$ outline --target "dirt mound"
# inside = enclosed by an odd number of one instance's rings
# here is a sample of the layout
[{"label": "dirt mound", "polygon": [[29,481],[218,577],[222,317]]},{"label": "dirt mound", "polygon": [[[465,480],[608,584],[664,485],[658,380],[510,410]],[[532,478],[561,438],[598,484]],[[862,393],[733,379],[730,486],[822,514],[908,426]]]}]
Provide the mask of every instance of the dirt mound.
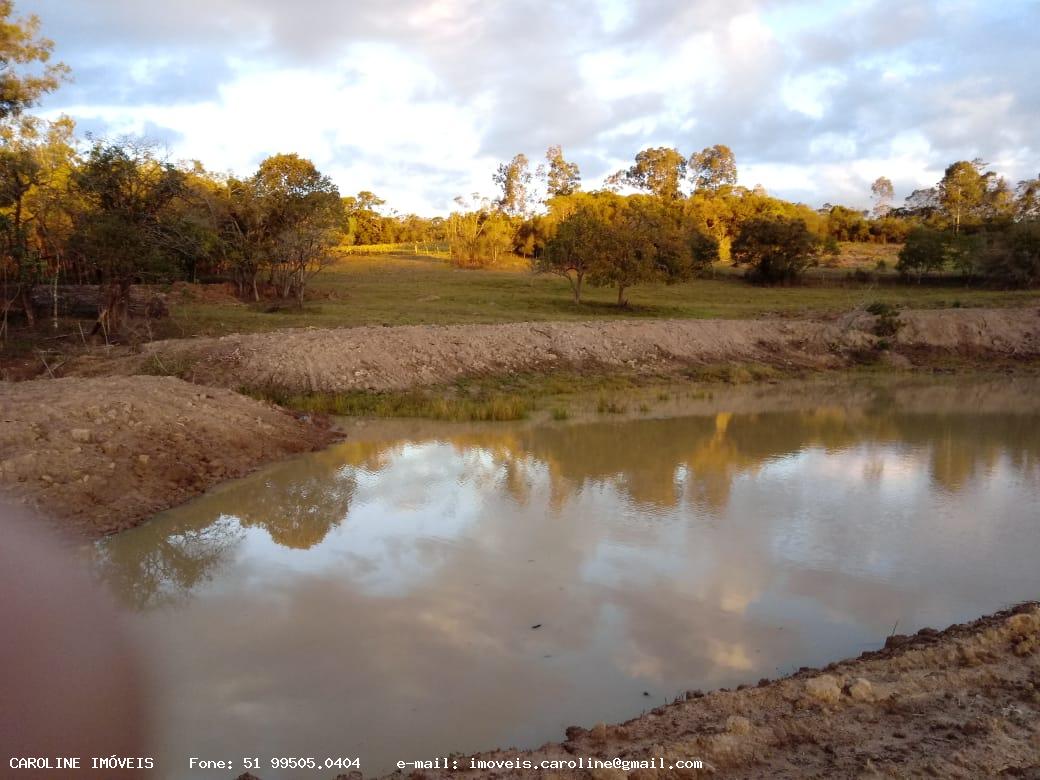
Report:
[{"label": "dirt mound", "polygon": [[[835,367],[848,363],[853,355],[878,348],[877,318],[863,311],[835,320],[690,320],[553,323],[516,323],[485,325],[373,327],[287,330],[260,334],[153,342],[137,354],[102,362],[80,362],[74,369],[82,373],[170,373],[203,383],[227,387],[276,388],[288,391],[398,390],[420,385],[447,383],[464,376],[551,370],[555,368],[663,371],[687,365],[726,362],[757,362],[780,366]],[[1040,313],[1034,309],[998,310],[901,311],[899,332],[885,339],[894,350],[1016,355],[1040,355]]]},{"label": "dirt mound", "polygon": [[325,444],[332,438],[327,430],[299,420],[277,408],[225,390],[199,387],[174,378],[140,376],[88,379],[38,380],[0,386],[0,491],[38,508],[84,536],[95,537],[129,528],[150,515],[189,498],[226,479],[241,476],[261,464]]},{"label": "dirt mound", "polygon": [[[456,759],[460,771],[425,770],[423,778],[534,776],[580,778],[627,777],[631,778],[698,777],[711,771],[728,778],[789,777],[1035,777],[1040,770],[1040,607],[1030,604],[939,633],[927,628],[912,637],[890,637],[886,649],[817,670],[807,670],[786,679],[736,691],[690,692],[681,700],[620,725],[567,729],[567,740],[531,751],[501,750]],[[572,769],[566,764],[544,765],[540,762],[575,762],[580,758],[634,760],[664,759],[665,769]],[[515,771],[506,766],[466,771],[475,762],[529,761],[535,769]],[[667,769],[681,760],[702,759],[704,770]]]}]

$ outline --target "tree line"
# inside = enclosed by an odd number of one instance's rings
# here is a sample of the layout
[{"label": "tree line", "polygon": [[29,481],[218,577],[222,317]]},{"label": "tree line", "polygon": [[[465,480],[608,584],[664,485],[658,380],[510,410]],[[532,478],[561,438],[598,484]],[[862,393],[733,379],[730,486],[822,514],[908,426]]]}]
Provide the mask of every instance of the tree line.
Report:
[{"label": "tree line", "polygon": [[1040,178],[1012,186],[979,160],[954,162],[934,187],[916,190],[897,208],[891,181],[881,176],[870,189],[875,205],[869,212],[828,204],[818,209],[772,197],[762,187],[740,187],[734,152],[721,143],[687,155],[672,147],[645,148],[595,191],[584,191],[580,168],[555,144],[535,169],[523,153],[499,165],[493,175],[495,197],[456,198],[457,208],[446,218],[382,213],[386,202],[368,190],[343,198],[334,183],[311,162],[294,154],[273,154],[246,177],[210,172],[199,162],[173,163],[148,145],[132,139],[78,141],[69,117],[46,121],[28,113],[43,95],[58,88],[69,72],[63,64],[50,62],[53,43],[40,35],[37,18],[14,19],[12,0],[0,0],[0,288],[4,330],[11,310],[19,310],[33,322],[33,293],[44,285],[91,284],[103,291],[96,328],[117,332],[127,316],[132,284],[230,279],[244,300],[271,296],[303,304],[309,282],[342,245],[444,242],[458,267],[484,267],[513,254],[529,259],[534,270],[567,278],[576,303],[586,285],[614,287],[621,306],[632,286],[648,282],[672,283],[713,271],[717,261],[748,267],[748,278],[771,283],[792,281],[845,240],[903,243],[898,270],[911,279],[955,268],[967,278],[1020,286],[1040,284]]},{"label": "tree line", "polygon": [[[894,184],[885,176],[871,184],[872,209],[864,211],[827,203],[819,209],[773,197],[759,186],[751,189],[737,185],[736,155],[725,145],[714,145],[687,156],[672,147],[646,148],[636,155],[632,165],[609,176],[601,190],[583,192],[579,167],[565,158],[559,145],[548,148],[544,162],[532,174],[528,158],[521,153],[499,166],[492,180],[498,189],[497,198],[458,202],[462,208],[449,217],[445,236],[456,264],[471,267],[487,264],[508,251],[531,259],[534,270],[567,278],[576,302],[586,284],[617,287],[619,305],[625,302],[625,290],[636,284],[653,281],[674,282],[712,271],[717,260],[748,268],[747,279],[767,283],[791,282],[828,255],[837,255],[842,241],[904,244],[896,269],[907,279],[956,268],[968,278],[1009,286],[1040,284],[1040,243],[1036,239],[1040,179],[1022,181],[1015,189],[979,161],[953,163],[935,187],[913,192],[901,206],[894,206]],[[532,183],[539,179],[545,194],[540,203],[532,195]]]}]

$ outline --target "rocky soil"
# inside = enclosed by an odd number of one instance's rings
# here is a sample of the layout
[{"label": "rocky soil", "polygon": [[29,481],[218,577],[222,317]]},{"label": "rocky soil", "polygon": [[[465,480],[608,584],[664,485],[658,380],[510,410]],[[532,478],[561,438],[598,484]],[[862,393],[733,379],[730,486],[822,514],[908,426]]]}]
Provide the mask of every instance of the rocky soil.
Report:
[{"label": "rocky soil", "polygon": [[[1033,603],[939,632],[928,628],[911,637],[890,636],[885,649],[831,665],[823,670],[804,670],[791,677],[736,691],[690,692],[681,700],[622,724],[568,729],[566,740],[529,751],[497,750],[470,757],[455,756],[461,771],[404,772],[396,776],[435,778],[557,777],[638,779],[696,777],[712,774],[725,778],[1040,777],[1040,605]],[[637,761],[663,757],[666,767],[680,760],[701,759],[703,770],[612,769],[547,771],[495,769],[464,771],[474,759],[484,761],[571,761],[580,757]]]},{"label": "rocky soil", "polygon": [[1040,356],[1040,310],[1034,309],[973,309],[901,311],[896,335],[877,336],[878,318],[861,310],[833,320],[691,320],[617,321],[440,326],[365,327],[333,329],[295,329],[269,333],[151,342],[138,353],[106,358],[81,359],[70,368],[74,374],[152,373],[171,374],[199,383],[232,388],[276,389],[292,392],[370,390],[383,391],[450,382],[462,377],[560,369],[668,371],[688,365],[751,361],[770,365],[824,368],[842,367],[860,358],[864,352],[882,352],[890,360],[906,364],[922,354],[1017,358]]},{"label": "rocky soil", "polygon": [[244,475],[262,464],[322,446],[331,440],[330,430],[298,419],[283,410],[224,389],[200,387],[175,378],[138,376],[131,377],[43,379],[0,386],[0,491],[54,519],[60,527],[91,539],[131,527],[154,513],[195,496],[219,482]]}]

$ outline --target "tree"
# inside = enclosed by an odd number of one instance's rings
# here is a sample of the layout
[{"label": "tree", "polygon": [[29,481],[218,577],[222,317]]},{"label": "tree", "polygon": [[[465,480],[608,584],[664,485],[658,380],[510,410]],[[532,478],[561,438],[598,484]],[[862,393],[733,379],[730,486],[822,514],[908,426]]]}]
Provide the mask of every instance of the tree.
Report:
[{"label": "tree", "polygon": [[717,245],[720,258],[723,262],[730,260],[730,244],[735,232],[735,218],[734,207],[737,199],[732,192],[718,193],[706,190],[693,193],[683,204],[687,217],[695,229],[713,238]]},{"label": "tree", "polygon": [[697,269],[717,256],[717,245],[701,233],[695,237],[683,217],[683,212],[672,203],[656,197],[632,196],[623,201],[608,224],[600,243],[599,254],[589,273],[589,280],[592,285],[617,287],[617,306],[627,306],[626,291],[633,286],[649,282],[675,283],[690,278]]},{"label": "tree", "polygon": [[634,165],[611,176],[607,182],[612,185],[625,184],[649,192],[666,200],[677,200],[681,194],[681,182],[686,178],[687,160],[676,148],[664,147],[643,149],[636,156]]},{"label": "tree", "polygon": [[506,213],[512,215],[521,215],[527,210],[528,202],[528,190],[532,177],[528,167],[528,158],[523,154],[517,154],[510,162],[500,164],[493,178],[494,183],[501,189],[501,195],[496,202],[499,208]]},{"label": "tree", "polygon": [[582,207],[558,225],[554,236],[548,241],[542,254],[536,261],[535,270],[541,273],[551,273],[565,278],[571,286],[574,303],[580,305],[584,279],[603,250],[601,246],[609,231],[609,223],[587,207]]},{"label": "tree", "polygon": [[554,145],[547,148],[546,157],[548,165],[546,172],[546,179],[547,191],[549,198],[570,195],[580,190],[581,182],[580,170],[577,164],[566,160],[563,155],[561,146]]},{"label": "tree", "polygon": [[1026,221],[1011,225],[1006,231],[996,234],[990,238],[989,245],[981,254],[980,265],[982,272],[993,281],[1000,284],[1015,287],[1033,287],[1040,286],[1040,221]]},{"label": "tree", "polygon": [[368,190],[358,192],[356,196],[347,196],[342,199],[347,220],[346,233],[346,240],[348,244],[362,245],[388,243],[384,228],[384,218],[378,211],[379,207],[385,205],[385,201]]},{"label": "tree", "polygon": [[1005,178],[989,171],[983,177],[985,188],[981,210],[982,216],[991,227],[1007,226],[1015,219],[1017,206],[1015,193]]},{"label": "tree", "polygon": [[714,145],[692,155],[689,161],[689,168],[696,188],[717,191],[724,186],[734,186],[737,182],[737,169],[734,154],[727,145]]},{"label": "tree", "polygon": [[295,297],[298,305],[302,308],[307,282],[327,265],[333,247],[338,243],[344,223],[344,213],[339,191],[328,176],[321,174],[312,162],[295,154],[278,154],[264,160],[251,182],[262,220],[263,247],[271,272],[271,280],[281,298]]},{"label": "tree", "polygon": [[963,221],[977,216],[983,205],[986,191],[986,184],[982,172],[985,166],[979,159],[972,161],[958,161],[947,167],[938,188],[938,195],[940,204],[948,218],[952,220],[955,233],[959,233]]},{"label": "tree", "polygon": [[880,218],[886,216],[891,209],[891,203],[894,198],[894,187],[890,179],[884,176],[879,176],[871,186],[871,191],[875,202],[873,213],[876,218]]},{"label": "tree", "polygon": [[1035,179],[1020,181],[1016,189],[1016,216],[1019,220],[1040,219],[1040,175]]},{"label": "tree", "polygon": [[827,217],[827,235],[838,241],[865,241],[869,239],[869,226],[862,212],[854,210],[844,206],[838,205],[832,207]]},{"label": "tree", "polygon": [[[456,266],[468,268],[478,268],[496,264],[513,247],[517,226],[513,219],[501,211],[492,209],[489,203],[475,196],[469,210],[452,212],[446,223],[451,259]],[[455,200],[461,207],[467,207],[466,201],[460,197]]]},{"label": "tree", "polygon": [[114,333],[121,332],[129,307],[131,286],[134,282],[167,280],[176,277],[176,257],[172,251],[170,227],[166,219],[166,211],[171,202],[185,194],[184,174],[169,163],[158,158],[151,147],[129,141],[118,143],[95,142],[83,164],[73,173],[72,184],[82,199],[82,207],[74,216],[74,232],[70,239],[72,249],[107,291],[94,329]]},{"label": "tree", "polygon": [[[34,106],[43,95],[56,89],[68,74],[68,67],[62,63],[49,63],[54,44],[48,39],[39,36],[40,20],[34,15],[20,19],[11,18],[14,10],[12,0],[0,0],[0,121],[19,116],[26,109]],[[20,66],[31,66],[35,64],[44,65],[42,70],[31,72]]]},{"label": "tree", "polygon": [[919,283],[925,274],[941,271],[947,263],[951,237],[947,232],[924,226],[917,226],[910,231],[904,245],[899,254],[899,261],[896,268],[903,275],[916,275]]},{"label": "tree", "polygon": [[797,218],[778,217],[769,219],[752,219],[742,225],[731,249],[734,265],[747,265],[752,267],[752,278],[768,283],[786,282],[795,280],[810,266],[816,263],[821,250],[821,239],[809,230],[804,220]]},{"label": "tree", "polygon": [[599,193],[592,195],[571,196],[578,199],[576,206],[572,209],[572,204],[558,199],[551,204],[558,209],[569,212],[555,228],[555,233],[546,243],[544,250],[536,260],[534,267],[536,272],[550,273],[564,277],[570,284],[575,304],[580,304],[584,281],[586,277],[609,250],[608,242],[616,212],[622,206],[622,199],[611,193]]},{"label": "tree", "polygon": [[931,187],[914,190],[905,200],[905,204],[903,208],[896,210],[901,217],[912,216],[923,218],[929,218],[936,214],[940,208],[940,194],[938,188]]}]

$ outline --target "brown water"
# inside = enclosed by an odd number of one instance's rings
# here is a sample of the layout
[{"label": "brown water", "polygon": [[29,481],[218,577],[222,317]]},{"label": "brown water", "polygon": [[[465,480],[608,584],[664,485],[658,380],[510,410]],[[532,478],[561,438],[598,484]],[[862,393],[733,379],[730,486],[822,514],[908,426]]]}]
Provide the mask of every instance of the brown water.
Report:
[{"label": "brown water", "polygon": [[[151,649],[160,704],[161,765],[167,777],[229,777],[242,771],[241,757],[259,756],[262,777],[329,777],[337,773],[272,771],[273,756],[359,757],[365,774],[391,770],[395,762],[501,746],[531,746],[562,737],[566,725],[625,720],[691,689],[737,685],[878,648],[888,634],[961,621],[1040,593],[1040,384],[1008,382],[965,386],[769,386],[687,403],[660,402],[648,417],[474,426],[395,421],[355,424],[346,444],[275,466],[159,516],[147,525],[97,544],[95,562]],[[236,772],[188,772],[188,756],[235,760]],[[653,418],[662,410],[687,416]]]}]

